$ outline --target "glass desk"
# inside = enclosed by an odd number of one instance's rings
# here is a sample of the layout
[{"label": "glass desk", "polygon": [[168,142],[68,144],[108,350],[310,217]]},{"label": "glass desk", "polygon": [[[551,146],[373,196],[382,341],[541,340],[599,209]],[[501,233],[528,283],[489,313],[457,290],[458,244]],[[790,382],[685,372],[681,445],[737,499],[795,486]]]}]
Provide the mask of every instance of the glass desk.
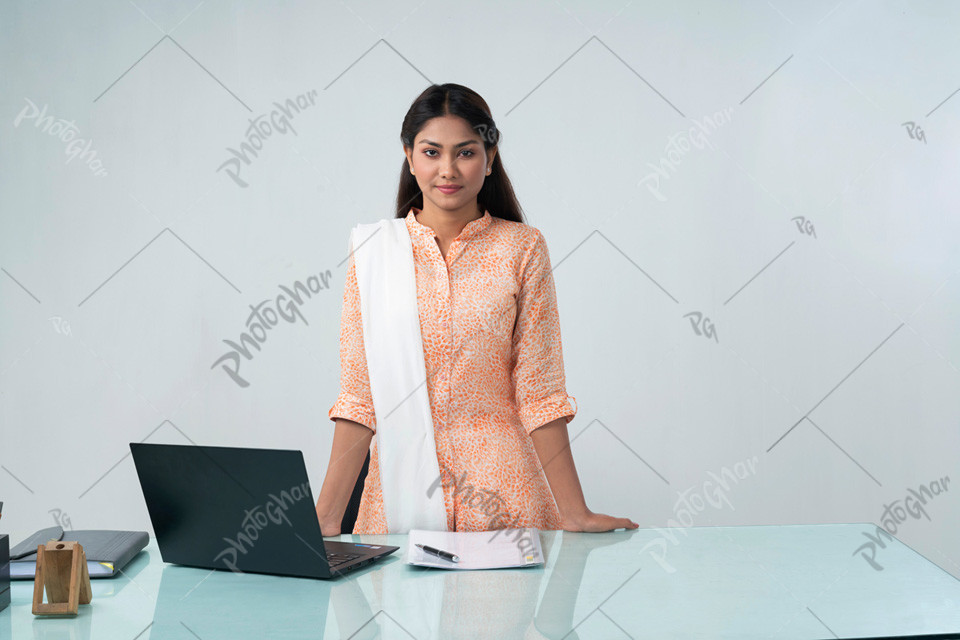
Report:
[{"label": "glass desk", "polygon": [[342,536],[338,539],[398,545],[401,549],[383,560],[340,579],[326,581],[206,570],[163,564],[154,540],[115,580],[93,580],[93,599],[75,618],[38,618],[31,615],[32,581],[16,581],[12,588],[12,605],[0,614],[0,638],[54,640],[279,638],[497,638],[766,638],[960,637],[960,581],[895,539],[871,550],[869,562],[858,549],[877,528],[869,524],[807,525],[675,528],[592,534],[545,531],[540,535],[547,562],[540,567],[474,572],[415,568],[405,563],[406,536]]}]

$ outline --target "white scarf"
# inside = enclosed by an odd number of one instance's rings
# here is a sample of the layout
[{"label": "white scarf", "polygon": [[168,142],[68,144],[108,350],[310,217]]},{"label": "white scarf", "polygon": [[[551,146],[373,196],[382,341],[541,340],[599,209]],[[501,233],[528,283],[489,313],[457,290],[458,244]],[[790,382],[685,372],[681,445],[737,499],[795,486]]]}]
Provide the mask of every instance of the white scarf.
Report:
[{"label": "white scarf", "polygon": [[353,254],[360,299],[363,338],[376,421],[380,475],[385,515],[389,534],[407,533],[411,529],[447,531],[447,520],[442,491],[436,490],[440,476],[434,436],[434,427],[426,384],[426,372],[419,316],[415,270],[411,241],[405,219],[397,218],[354,226],[350,236],[350,250]]}]

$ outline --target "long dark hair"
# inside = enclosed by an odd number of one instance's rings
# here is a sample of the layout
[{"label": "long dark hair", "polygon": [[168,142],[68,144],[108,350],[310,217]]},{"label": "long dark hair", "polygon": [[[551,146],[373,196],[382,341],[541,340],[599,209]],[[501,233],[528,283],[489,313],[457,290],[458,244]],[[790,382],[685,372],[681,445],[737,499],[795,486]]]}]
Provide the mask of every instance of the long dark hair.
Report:
[{"label": "long dark hair", "polygon": [[[433,84],[421,93],[412,104],[403,121],[401,132],[401,142],[412,149],[416,136],[430,119],[450,115],[462,117],[480,136],[487,151],[501,142],[501,133],[495,124],[487,104],[479,94],[463,85],[447,83],[441,85]],[[480,209],[489,211],[490,215],[512,221],[526,223],[512,186],[501,161],[501,154],[498,150],[493,162],[490,175],[486,177],[477,198]],[[424,198],[415,177],[410,172],[409,163],[405,157],[400,173],[396,217],[404,219],[412,206],[422,210]]]}]

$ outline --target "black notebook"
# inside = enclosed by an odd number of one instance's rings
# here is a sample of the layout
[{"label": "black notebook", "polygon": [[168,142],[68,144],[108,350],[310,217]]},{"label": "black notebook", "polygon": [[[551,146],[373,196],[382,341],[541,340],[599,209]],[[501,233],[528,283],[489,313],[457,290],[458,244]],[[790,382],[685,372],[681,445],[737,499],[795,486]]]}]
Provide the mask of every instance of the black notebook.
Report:
[{"label": "black notebook", "polygon": [[79,542],[83,548],[87,561],[90,578],[107,578],[116,576],[149,542],[148,532],[96,530],[71,530],[65,532],[58,527],[49,529],[40,531],[11,549],[10,573],[12,579],[34,579],[36,566],[36,547],[51,540],[63,540]]}]

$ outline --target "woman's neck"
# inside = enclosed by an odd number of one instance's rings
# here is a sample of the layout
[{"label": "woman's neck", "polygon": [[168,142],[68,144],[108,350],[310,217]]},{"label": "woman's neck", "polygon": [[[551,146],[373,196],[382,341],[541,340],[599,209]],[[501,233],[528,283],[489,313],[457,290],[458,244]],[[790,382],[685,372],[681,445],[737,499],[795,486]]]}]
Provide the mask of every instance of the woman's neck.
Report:
[{"label": "woman's neck", "polygon": [[424,207],[416,217],[418,221],[433,230],[442,244],[447,245],[455,239],[469,222],[483,217],[483,213],[476,204],[465,207],[455,212],[429,207],[426,202]]}]

